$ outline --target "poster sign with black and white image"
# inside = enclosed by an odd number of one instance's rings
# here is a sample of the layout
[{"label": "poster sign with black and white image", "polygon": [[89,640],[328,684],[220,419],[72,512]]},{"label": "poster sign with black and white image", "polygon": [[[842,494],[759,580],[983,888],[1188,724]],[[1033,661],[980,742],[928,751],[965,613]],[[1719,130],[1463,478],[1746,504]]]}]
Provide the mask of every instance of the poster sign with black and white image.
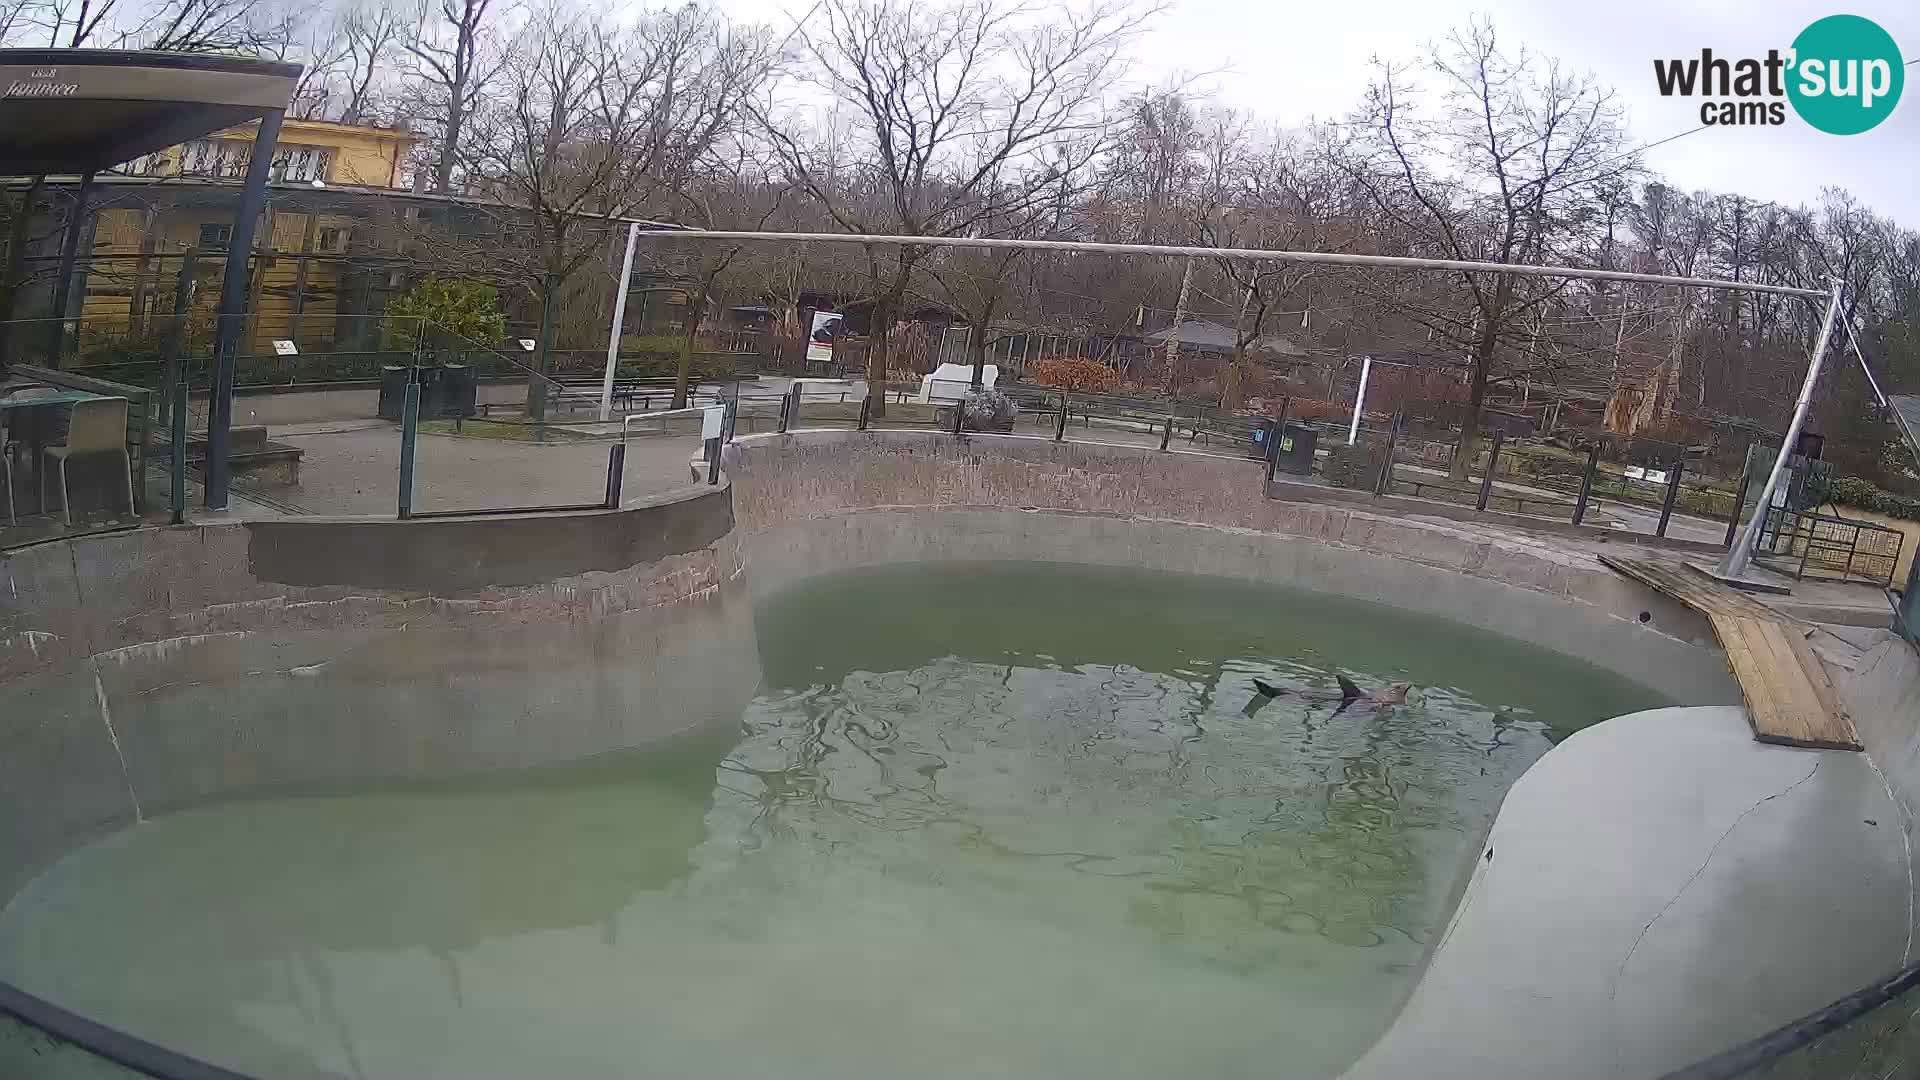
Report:
[{"label": "poster sign with black and white image", "polygon": [[841,313],[816,310],[813,314],[806,355],[807,362],[830,363],[833,358],[833,342],[840,332],[844,318]]}]

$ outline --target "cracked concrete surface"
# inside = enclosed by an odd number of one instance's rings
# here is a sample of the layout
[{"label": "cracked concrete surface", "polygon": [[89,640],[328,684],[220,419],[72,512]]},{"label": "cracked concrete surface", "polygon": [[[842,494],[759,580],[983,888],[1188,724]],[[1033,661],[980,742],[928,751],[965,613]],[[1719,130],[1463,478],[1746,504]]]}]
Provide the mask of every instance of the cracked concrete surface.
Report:
[{"label": "cracked concrete surface", "polygon": [[1864,754],[1791,749],[1756,743],[1738,707],[1692,707],[1635,713],[1583,731],[1547,754],[1508,794],[1446,937],[1397,1022],[1348,1076],[1639,1078],[1657,1077],[1769,1030],[1896,970],[1908,940],[1909,875],[1901,815]]}]

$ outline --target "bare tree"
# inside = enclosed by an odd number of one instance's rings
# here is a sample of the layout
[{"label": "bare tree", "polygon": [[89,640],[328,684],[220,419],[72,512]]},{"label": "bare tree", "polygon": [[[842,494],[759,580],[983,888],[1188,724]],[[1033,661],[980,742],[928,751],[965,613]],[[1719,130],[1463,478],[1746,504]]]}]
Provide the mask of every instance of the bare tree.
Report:
[{"label": "bare tree", "polygon": [[346,76],[343,107],[339,115],[340,123],[361,124],[372,121],[381,106],[379,87],[382,75],[398,45],[405,26],[398,9],[379,3],[369,3],[356,7],[345,16],[343,26],[346,50]]},{"label": "bare tree", "polygon": [[419,119],[437,130],[432,152],[433,191],[451,194],[470,119],[480,105],[488,84],[500,70],[501,59],[489,28],[489,13],[493,0],[427,0],[418,11],[413,30],[403,46],[412,62],[409,82],[416,96],[414,111]]},{"label": "bare tree", "polygon": [[[1346,148],[1344,170],[1366,194],[1374,210],[1414,238],[1417,251],[1449,259],[1534,264],[1568,256],[1599,219],[1602,192],[1635,167],[1636,156],[1628,150],[1621,112],[1612,95],[1589,76],[1566,73],[1555,62],[1502,52],[1491,25],[1477,22],[1434,49],[1422,67],[1442,87],[1437,106],[1423,100],[1404,69],[1381,63]],[[1500,348],[1528,342],[1530,314],[1567,287],[1509,275],[1457,274],[1455,294],[1418,303],[1420,319],[1466,350],[1467,396],[1452,473],[1464,480],[1480,430],[1481,413]]]},{"label": "bare tree", "polygon": [[658,203],[664,189],[694,178],[699,163],[738,128],[746,96],[756,90],[770,54],[762,34],[730,34],[711,12],[689,4],[624,26],[558,7],[529,22],[501,74],[503,94],[475,114],[474,183],[507,206],[508,230],[521,238],[480,254],[490,267],[523,283],[541,301],[542,319],[537,374],[529,390],[529,412],[536,420],[544,415],[544,377],[550,368],[553,309],[558,295],[641,207]]},{"label": "bare tree", "polygon": [[[934,236],[972,235],[995,219],[1019,220],[1058,186],[1061,176],[1077,173],[1106,147],[1105,99],[1122,70],[1119,53],[1153,9],[1137,9],[1099,0],[1089,8],[1038,13],[1011,0],[966,0],[946,8],[915,7],[893,0],[821,0],[815,16],[799,28],[805,63],[802,78],[831,97],[837,111],[822,127],[810,130],[790,115],[763,107],[762,123],[790,181],[823,207],[839,227],[850,232]],[[929,249],[905,246],[868,252],[872,309],[867,381],[875,415],[884,413],[892,324],[901,314],[916,268]]]}]

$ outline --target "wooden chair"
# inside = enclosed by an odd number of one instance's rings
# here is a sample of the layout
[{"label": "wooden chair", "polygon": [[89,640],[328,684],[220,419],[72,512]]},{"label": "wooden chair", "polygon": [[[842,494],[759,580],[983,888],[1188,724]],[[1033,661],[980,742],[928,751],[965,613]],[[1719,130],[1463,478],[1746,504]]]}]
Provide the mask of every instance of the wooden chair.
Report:
[{"label": "wooden chair", "polygon": [[[126,447],[128,404],[125,398],[102,398],[77,402],[72,406],[65,443],[45,447],[45,454],[57,462],[62,497],[63,519],[68,528],[72,526],[70,496],[67,477],[67,461],[75,457],[117,453],[124,463],[129,515],[135,511],[131,457]],[[45,500],[45,479],[43,473],[41,497],[43,505]]]}]

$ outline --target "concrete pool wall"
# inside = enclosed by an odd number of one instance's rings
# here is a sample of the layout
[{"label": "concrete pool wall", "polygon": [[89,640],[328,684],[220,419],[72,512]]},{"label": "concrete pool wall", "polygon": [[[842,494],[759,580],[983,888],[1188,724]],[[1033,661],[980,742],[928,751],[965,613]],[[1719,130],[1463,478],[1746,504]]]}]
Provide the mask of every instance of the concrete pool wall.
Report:
[{"label": "concrete pool wall", "polygon": [[758,659],[728,495],[722,488],[606,513],[401,522],[309,519],[141,530],[56,541],[9,553],[0,572],[0,897],[78,841],[176,807],[249,790],[444,777],[485,770],[547,765],[637,745],[707,723],[735,723],[759,683]]},{"label": "concrete pool wall", "polygon": [[[1870,755],[1841,755],[1754,745],[1707,624],[1689,610],[1564,548],[1564,540],[1261,497],[1260,462],[1136,447],[906,431],[817,431],[743,438],[726,449],[727,481],[619,511],[432,520],[308,519],[153,529],[51,542],[0,557],[0,900],[72,845],[173,808],[237,793],[535,767],[643,745],[694,726],[735,723],[759,684],[752,600],[814,575],[857,566],[932,560],[1057,560],[1195,573],[1340,593],[1451,619],[1589,660],[1693,706],[1598,725],[1557,747],[1516,786],[1480,860],[1462,869],[1463,903],[1404,1012],[1356,1075],[1650,1075],[1792,1018],[1884,974],[1911,953],[1913,904],[1906,838],[1920,776],[1913,654],[1864,650],[1850,693]],[[1613,1005],[1625,985],[1633,1002],[1693,1002],[1700,1010],[1627,1008],[1595,1028],[1594,994]],[[1515,1001],[1538,1005],[1517,1034]],[[1819,903],[1848,918],[1805,918]]]}]

